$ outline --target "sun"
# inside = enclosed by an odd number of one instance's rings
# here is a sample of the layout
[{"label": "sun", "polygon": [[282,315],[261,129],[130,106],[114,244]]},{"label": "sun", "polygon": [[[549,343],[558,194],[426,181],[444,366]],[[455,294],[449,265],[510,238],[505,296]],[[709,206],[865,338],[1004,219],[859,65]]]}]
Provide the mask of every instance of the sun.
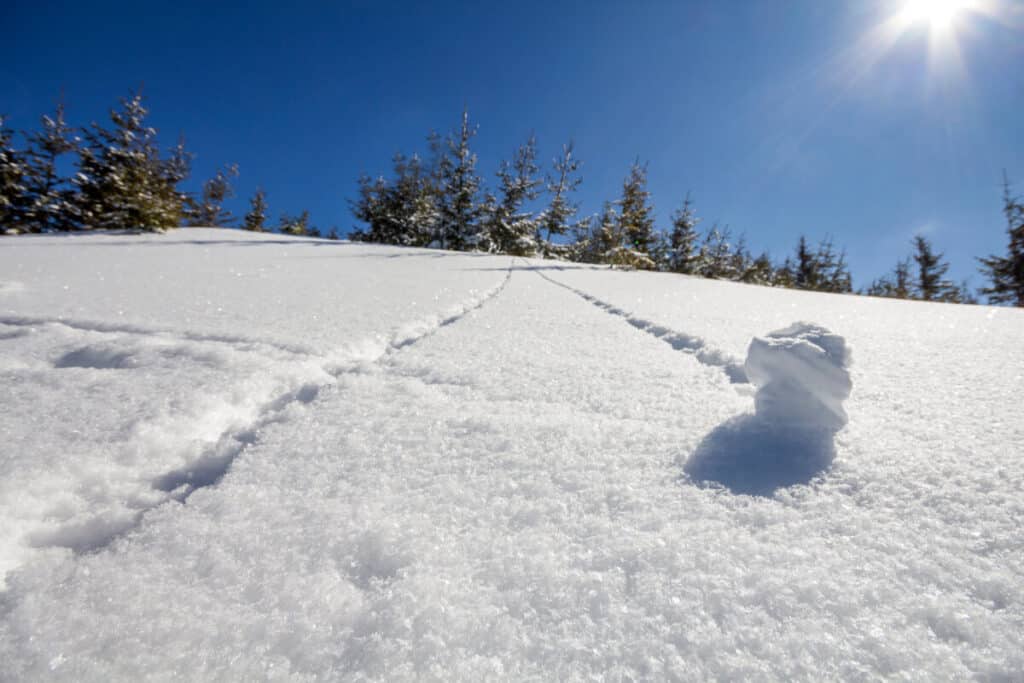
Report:
[{"label": "sun", "polygon": [[972,4],[971,0],[908,0],[904,5],[899,15],[899,21],[909,28],[914,25],[926,24],[930,31],[942,33],[947,32],[952,29],[959,15],[970,9]]}]

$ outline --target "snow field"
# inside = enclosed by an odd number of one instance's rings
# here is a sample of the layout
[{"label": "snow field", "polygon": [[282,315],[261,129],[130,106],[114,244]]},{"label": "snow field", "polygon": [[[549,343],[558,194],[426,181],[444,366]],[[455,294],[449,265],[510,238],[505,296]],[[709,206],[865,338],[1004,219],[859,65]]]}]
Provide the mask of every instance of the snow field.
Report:
[{"label": "snow field", "polygon": [[[132,251],[195,249],[185,237],[216,235],[227,246],[236,248],[279,244],[273,239],[224,231],[192,230],[168,237],[169,244],[147,241],[120,243],[124,236],[100,236],[77,246],[93,247],[89,255],[105,265],[129,261],[91,284],[77,269],[41,270],[47,254],[72,237],[31,239],[14,244],[15,270],[38,278],[28,288],[21,281],[0,291],[20,295],[1,298],[0,329],[0,382],[5,388],[0,415],[0,432],[7,438],[0,459],[4,474],[0,481],[0,578],[46,548],[63,548],[79,553],[97,550],[136,525],[144,512],[171,499],[182,500],[197,487],[215,484],[244,447],[291,402],[308,402],[345,367],[373,360],[453,319],[497,292],[504,280],[498,271],[487,273],[490,289],[483,291],[454,289],[444,276],[392,284],[392,308],[380,292],[358,290],[379,283],[352,275],[333,280],[352,297],[377,297],[376,316],[358,316],[343,332],[322,330],[321,337],[335,339],[335,346],[321,354],[304,348],[305,340],[295,332],[265,341],[226,333],[217,320],[202,322],[189,332],[168,331],[160,310],[152,313],[149,320],[165,324],[151,329],[136,324],[95,321],[100,308],[95,298],[57,294],[86,286],[94,297],[135,315],[151,295],[132,281],[151,265],[145,257],[132,263]],[[233,289],[211,293],[199,306],[224,311],[238,303],[238,281]],[[83,315],[85,320],[62,320],[60,316],[9,315],[30,303],[45,311]],[[410,300],[430,303],[415,309],[422,317],[410,322],[406,317]],[[285,248],[313,250],[322,243],[309,241]],[[260,270],[275,259],[263,252]],[[271,306],[255,315],[284,313]],[[155,269],[158,280],[166,262],[161,258]],[[78,284],[61,285],[55,273]]]},{"label": "snow field", "polygon": [[[0,678],[14,680],[204,679],[343,680],[669,679],[1019,679],[1024,673],[1024,567],[1021,537],[1024,427],[1015,416],[1024,365],[1019,346],[1024,320],[1014,311],[903,304],[750,288],[669,276],[554,267],[550,262],[516,261],[506,281],[507,259],[386,258],[386,249],[352,269],[421,270],[397,278],[451,283],[451,297],[431,310],[422,330],[396,314],[368,346],[338,338],[334,347],[369,348],[360,358],[328,365],[331,379],[313,396],[278,406],[217,482],[144,512],[136,526],[96,551],[40,550],[10,574],[0,601]],[[817,425],[821,448],[796,451],[829,456],[782,483],[756,478],[754,493],[719,471],[710,482],[687,473],[692,459],[713,443],[719,456],[763,453],[764,433],[736,428],[767,413],[791,418],[773,433],[786,437]],[[843,401],[842,363],[819,364],[819,352],[838,361],[837,340],[809,327],[768,335],[800,319],[813,319],[855,347],[851,394]],[[283,344],[309,344],[274,321],[252,318],[247,333]],[[817,402],[767,402],[763,391],[781,379],[802,386]],[[695,349],[746,362],[753,384],[737,383]],[[51,362],[86,345],[77,340],[43,355]],[[30,352],[20,347],[0,358],[15,366]],[[245,291],[227,288],[223,300],[245,299]],[[384,299],[413,292],[397,285]],[[21,315],[43,315],[25,302]],[[84,378],[64,375],[63,388]]]}]

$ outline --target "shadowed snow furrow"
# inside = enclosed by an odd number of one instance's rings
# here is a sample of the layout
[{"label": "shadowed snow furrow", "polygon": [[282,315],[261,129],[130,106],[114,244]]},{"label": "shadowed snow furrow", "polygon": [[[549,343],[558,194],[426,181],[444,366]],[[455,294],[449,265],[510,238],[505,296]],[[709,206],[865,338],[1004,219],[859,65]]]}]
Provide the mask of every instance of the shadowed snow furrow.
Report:
[{"label": "shadowed snow furrow", "polygon": [[[183,503],[198,489],[217,485],[246,448],[258,442],[260,431],[268,425],[288,420],[290,410],[313,402],[330,382],[307,383],[264,404],[246,425],[225,431],[214,445],[186,464],[156,477],[151,482],[152,490],[165,494],[144,503],[138,503],[123,514],[103,514],[85,519],[78,519],[50,530],[31,535],[27,540],[33,547],[66,547],[77,553],[98,552],[139,525],[145,512],[172,500]],[[498,296],[511,279],[511,267],[499,285],[443,313],[401,326],[383,346],[370,342],[349,348],[365,350],[336,353],[321,357],[325,371],[334,378],[362,367],[367,363],[375,363],[430,336],[443,327],[453,324]],[[58,359],[58,367],[120,368],[111,358],[86,358],[80,350]],[[161,332],[98,324],[77,328],[94,331],[166,336]],[[64,321],[19,318],[1,320],[8,325],[68,324]],[[203,340],[236,343],[242,340],[204,338]],[[246,344],[263,344],[245,339]]]},{"label": "shadowed snow furrow", "polygon": [[702,364],[714,367],[720,367],[733,384],[742,384],[748,381],[742,362],[722,351],[709,347],[704,340],[700,337],[673,330],[650,321],[633,316],[629,312],[601,300],[585,292],[560,282],[538,271],[534,271],[542,278],[573,293],[608,313],[621,318],[634,327],[651,335],[678,350],[692,355]]},{"label": "shadowed snow furrow", "polygon": [[35,327],[45,325],[60,325],[71,329],[88,332],[132,334],[190,341],[222,343],[240,347],[242,351],[254,346],[264,346],[295,355],[312,356],[316,355],[315,350],[300,345],[288,344],[242,336],[193,333],[121,323],[109,323],[96,321],[24,316],[0,316],[0,324],[16,327]]}]

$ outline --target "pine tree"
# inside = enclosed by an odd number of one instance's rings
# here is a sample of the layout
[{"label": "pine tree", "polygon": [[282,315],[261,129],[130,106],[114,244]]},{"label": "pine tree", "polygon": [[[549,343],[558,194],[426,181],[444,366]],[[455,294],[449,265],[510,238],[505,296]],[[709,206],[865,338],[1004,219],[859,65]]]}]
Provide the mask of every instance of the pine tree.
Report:
[{"label": "pine tree", "polygon": [[622,253],[624,249],[618,214],[613,203],[605,201],[602,212],[595,226],[590,249],[595,262],[616,265],[623,265],[626,260]]},{"label": "pine tree", "polygon": [[847,293],[852,291],[852,278],[847,266],[845,250],[836,252],[831,238],[827,237],[820,242],[816,253],[813,258],[816,278],[813,288],[819,291],[838,293]]},{"label": "pine tree", "polygon": [[69,203],[71,193],[68,187],[64,186],[66,181],[57,174],[57,162],[60,157],[77,149],[77,139],[65,121],[63,102],[58,102],[53,117],[44,115],[41,119],[42,131],[25,134],[29,144],[26,156],[27,168],[25,183],[28,200],[25,219],[29,229],[34,232],[70,229],[73,225]]},{"label": "pine tree", "polygon": [[522,211],[523,204],[538,199],[541,182],[536,176],[538,169],[536,162],[536,139],[532,134],[525,144],[517,149],[512,162],[503,161],[497,173],[499,181],[500,200],[489,196],[485,202],[487,221],[486,235],[491,249],[497,252],[523,256],[532,255],[537,247],[534,237],[538,227],[538,222],[531,213]]},{"label": "pine tree", "polygon": [[546,177],[546,188],[551,198],[547,207],[540,217],[537,226],[535,236],[537,243],[544,246],[547,253],[553,235],[567,235],[574,227],[573,220],[578,210],[578,205],[570,198],[583,181],[578,175],[581,163],[574,155],[574,143],[571,141],[562,147],[561,155],[553,160],[553,172]]},{"label": "pine tree", "polygon": [[863,293],[872,296],[906,299],[911,297],[910,266],[910,259],[905,259],[898,261],[891,274],[874,280],[871,284]]},{"label": "pine tree", "polygon": [[1008,244],[1006,256],[993,255],[979,260],[981,264],[980,271],[991,281],[989,286],[981,288],[980,293],[986,295],[990,303],[1006,303],[1019,307],[1024,307],[1024,204],[1019,198],[1012,196],[1009,183],[1004,174],[1004,213],[1007,222]]},{"label": "pine tree", "polygon": [[280,233],[296,236],[305,236],[309,234],[310,226],[310,215],[308,210],[304,210],[297,216],[292,216],[288,214],[282,214],[280,221]]},{"label": "pine tree", "polygon": [[632,165],[629,173],[624,181],[622,197],[619,201],[619,216],[621,232],[627,248],[647,257],[655,240],[653,210],[649,203],[650,194],[646,187],[646,168],[637,161]]},{"label": "pine tree", "polygon": [[773,285],[777,287],[792,288],[796,288],[797,269],[791,257],[787,256],[781,265],[776,268],[773,275]]},{"label": "pine tree", "polygon": [[927,301],[956,301],[958,293],[956,287],[944,279],[945,275],[949,268],[949,263],[943,262],[941,253],[935,253],[929,240],[922,235],[916,235],[913,241],[916,252],[913,257],[918,267],[918,277],[916,285],[916,293],[918,298]]},{"label": "pine tree", "polygon": [[78,173],[72,180],[77,189],[73,199],[75,220],[80,227],[93,228],[159,230],[176,227],[181,223],[184,213],[183,195],[177,190],[176,183],[187,170],[183,164],[189,158],[182,150],[167,161],[161,160],[156,139],[156,130],[146,125],[145,120],[148,113],[138,93],[121,100],[121,109],[111,111],[110,116],[113,128],[107,129],[94,122],[83,134],[86,144],[79,151]]},{"label": "pine tree", "polygon": [[480,209],[478,197],[481,181],[475,170],[477,158],[470,148],[470,142],[477,132],[469,123],[468,110],[464,109],[460,128],[455,134],[449,135],[446,141],[447,152],[441,156],[438,171],[439,208],[438,235],[440,249],[464,250],[474,248],[481,242]]},{"label": "pine tree", "polygon": [[776,284],[775,273],[770,256],[767,252],[762,252],[760,255],[751,261],[747,270],[741,280],[754,284],[770,286]]},{"label": "pine tree", "polygon": [[816,256],[811,250],[807,242],[805,237],[801,235],[797,246],[794,283],[797,288],[811,290],[817,289],[819,281],[818,262]]},{"label": "pine tree", "polygon": [[368,229],[355,232],[352,237],[363,241],[410,246],[427,246],[434,239],[438,221],[436,177],[432,169],[425,168],[417,154],[409,158],[402,154],[396,154],[393,160],[393,180],[386,180],[382,177],[371,178],[365,174],[359,178],[359,197],[350,205],[356,218],[367,224]]},{"label": "pine tree", "polygon": [[893,296],[897,298],[906,299],[911,297],[912,291],[910,264],[910,259],[906,258],[896,263],[893,273],[893,281],[894,283]]},{"label": "pine tree", "polygon": [[682,207],[672,216],[672,230],[670,234],[666,256],[666,268],[672,272],[687,274],[692,274],[696,272],[698,265],[697,253],[699,236],[697,229],[700,219],[696,217],[689,194],[687,194]]},{"label": "pine tree", "polygon": [[25,210],[28,204],[28,197],[25,184],[25,178],[27,171],[25,162],[21,154],[12,147],[13,133],[5,127],[5,117],[0,116],[0,233],[10,230],[14,231],[24,229],[23,223]]},{"label": "pine tree", "polygon": [[231,212],[223,207],[223,202],[235,195],[230,180],[239,176],[238,165],[232,164],[217,172],[214,177],[204,183],[200,198],[191,212],[190,218],[193,225],[205,227],[228,227],[235,220]]},{"label": "pine tree", "polygon": [[712,279],[736,279],[732,249],[730,242],[730,231],[728,227],[719,228],[716,223],[707,233],[698,255],[698,272],[701,276]]},{"label": "pine tree", "polygon": [[258,188],[254,194],[250,201],[250,209],[243,218],[243,229],[256,232],[264,232],[268,208],[266,200],[266,193],[262,188]]}]

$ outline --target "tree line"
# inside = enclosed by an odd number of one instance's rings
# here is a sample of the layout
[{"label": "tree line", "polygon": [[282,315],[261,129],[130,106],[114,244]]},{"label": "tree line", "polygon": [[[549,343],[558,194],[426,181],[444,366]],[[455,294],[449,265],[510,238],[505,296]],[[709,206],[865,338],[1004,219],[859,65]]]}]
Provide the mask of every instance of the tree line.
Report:
[{"label": "tree line", "polygon": [[[194,154],[186,149],[183,137],[171,149],[161,150],[156,130],[146,123],[149,113],[139,92],[120,99],[119,107],[110,111],[107,124],[94,122],[79,128],[67,124],[63,102],[57,104],[53,113],[41,116],[39,130],[20,132],[24,145],[15,147],[15,133],[7,127],[5,117],[0,116],[0,233],[15,234],[97,229],[160,231],[182,226],[233,227],[236,219],[223,203],[235,195],[231,181],[239,176],[238,165],[229,164],[203,183],[200,193],[183,192],[181,185],[189,178]],[[321,236],[320,230],[311,225],[308,210],[294,216],[283,214],[275,225],[269,220],[266,193],[261,189],[256,192],[242,221],[243,228],[255,231],[278,230],[287,234]],[[63,159],[70,158],[76,171],[68,177],[59,173]],[[339,239],[336,228],[326,236]]]},{"label": "tree line", "polygon": [[[471,146],[477,131],[464,110],[459,125],[447,135],[429,133],[427,156],[396,154],[389,177],[361,175],[351,209],[361,226],[349,232],[349,239],[376,243],[529,256],[685,274],[771,286],[840,293],[854,293],[845,251],[827,237],[813,245],[802,235],[791,254],[776,262],[767,252],[751,253],[745,238],[716,223],[701,231],[691,196],[685,195],[666,228],[657,227],[644,163],[634,162],[626,172],[619,197],[605,202],[598,215],[582,215],[575,197],[582,182],[581,163],[571,142],[564,145],[546,170],[538,164],[536,139],[532,135],[500,163],[491,189],[477,171],[477,156]],[[63,104],[42,118],[39,130],[21,132],[21,148],[0,116],[0,233],[31,233],[95,229],[164,230],[181,226],[233,227],[237,221],[223,203],[234,195],[232,181],[239,176],[238,165],[225,165],[194,194],[182,191],[194,157],[181,139],[167,151],[161,149],[140,93],[132,93],[110,112],[109,122],[76,128],[66,124]],[[855,293],[876,296],[976,304],[978,294],[992,302],[1024,306],[1024,205],[1005,181],[1004,206],[1008,238],[1007,254],[979,258],[979,269],[989,282],[975,294],[965,283],[951,283],[946,276],[950,265],[924,235],[914,237],[910,255],[896,263],[892,271]],[[336,227],[324,234],[311,223],[308,210],[270,221],[266,191],[256,190],[240,225],[243,229],[339,239]],[[64,156],[72,159],[76,172],[66,177],[57,170]]]},{"label": "tree line", "polygon": [[[362,175],[351,211],[364,226],[349,234],[350,239],[379,243],[531,256],[694,275],[708,278],[817,291],[960,303],[977,303],[980,294],[992,302],[1024,306],[1024,203],[1010,193],[1009,183],[1005,182],[1004,208],[1009,239],[1007,254],[979,259],[980,269],[990,283],[973,293],[966,282],[953,283],[946,276],[950,265],[925,236],[917,234],[911,242],[911,254],[896,263],[893,271],[855,293],[845,253],[829,236],[813,245],[802,235],[790,256],[775,262],[767,252],[751,253],[743,234],[734,239],[728,227],[716,223],[701,232],[691,197],[687,194],[665,230],[657,228],[647,180],[647,166],[636,160],[627,171],[619,197],[605,202],[599,215],[581,216],[574,195],[582,182],[581,163],[571,142],[563,146],[545,172],[537,162],[536,138],[532,135],[499,165],[492,191],[477,171],[477,157],[470,144],[477,131],[464,110],[460,125],[446,136],[429,133],[427,156],[397,154],[393,159],[390,177]],[[533,211],[527,209],[543,197],[543,208]]]}]

